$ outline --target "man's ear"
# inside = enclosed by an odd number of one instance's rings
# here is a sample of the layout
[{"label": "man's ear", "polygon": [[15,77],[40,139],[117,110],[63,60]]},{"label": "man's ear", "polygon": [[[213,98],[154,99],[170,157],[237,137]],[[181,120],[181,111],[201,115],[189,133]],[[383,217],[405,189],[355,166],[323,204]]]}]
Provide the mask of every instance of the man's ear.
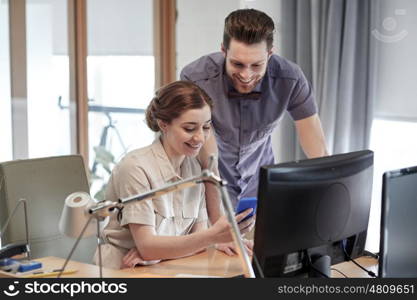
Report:
[{"label": "man's ear", "polygon": [[271,48],[268,52],[268,60],[275,52],[276,54],[276,50],[275,46]]},{"label": "man's ear", "polygon": [[226,56],[227,50],[224,45],[225,44],[221,43],[221,52],[222,52],[224,56]]}]

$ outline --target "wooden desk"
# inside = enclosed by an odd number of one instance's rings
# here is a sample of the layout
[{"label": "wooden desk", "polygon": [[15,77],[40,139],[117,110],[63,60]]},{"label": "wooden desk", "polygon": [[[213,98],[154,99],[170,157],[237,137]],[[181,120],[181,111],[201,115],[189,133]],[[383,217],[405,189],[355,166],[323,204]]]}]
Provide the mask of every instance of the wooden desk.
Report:
[{"label": "wooden desk", "polygon": [[[67,266],[65,270],[76,270],[76,272],[71,274],[65,274],[61,277],[71,278],[75,278],[79,277],[84,278],[90,278],[99,277],[99,267],[95,265],[83,263],[75,261],[70,261]],[[42,263],[43,271],[47,272],[58,269],[62,268],[62,267],[66,259],[55,257],[43,257],[45,258],[33,259]],[[103,277],[128,277],[126,273],[119,270],[115,270],[111,269],[103,268]],[[19,277],[7,272],[0,271],[0,278],[9,277]],[[50,278],[55,278],[53,277],[47,277]]]},{"label": "wooden desk", "polygon": [[[103,268],[103,277],[132,277],[139,278],[162,277],[231,277],[241,275],[243,271],[240,264],[240,261],[237,256],[230,257],[223,253],[212,248],[207,249],[209,250],[196,255],[184,258],[164,261],[155,265],[149,266],[140,266],[135,268],[118,270]],[[63,275],[62,277],[70,277],[74,278],[79,277],[83,278],[92,277],[99,277],[99,267],[95,265],[77,262],[75,261],[70,261],[66,269],[76,269],[77,273]],[[344,262],[331,267],[343,272],[347,277],[369,277],[365,272],[350,262]],[[46,257],[35,260],[42,262],[44,270],[51,270],[61,268],[65,260],[61,258],[53,257]],[[374,258],[362,257],[355,260],[360,264],[366,268],[371,270],[377,274],[377,262]],[[332,276],[337,278],[344,277],[340,273],[332,270]],[[10,277],[9,273],[0,272],[0,277]]]},{"label": "wooden desk", "polygon": [[150,266],[142,266],[131,269],[125,269],[121,271],[139,275],[133,277],[142,277],[141,274],[146,273],[162,277],[231,277],[243,274],[243,270],[240,261],[237,256],[230,257],[222,252],[218,251],[213,248],[209,248],[208,250],[193,256],[173,260],[169,260]]},{"label": "wooden desk", "polygon": [[[336,269],[340,271],[350,278],[368,278],[370,277],[367,273],[351,262],[344,262],[332,266],[332,269]],[[371,257],[367,257],[363,256],[354,260],[366,269],[373,272],[378,276],[378,261]],[[343,278],[343,275],[336,271],[332,270],[331,273],[331,277],[338,278]]]},{"label": "wooden desk", "polygon": [[[236,256],[230,257],[221,252],[211,248],[206,251],[193,256],[179,259],[164,261],[155,265],[149,266],[140,266],[135,268],[118,270],[103,268],[103,277],[129,277],[144,278],[155,277],[159,278],[164,277],[208,277],[212,276],[219,277],[230,277],[239,275],[243,273],[242,269],[240,265],[240,261]],[[72,269],[78,272],[71,274],[65,274],[61,277],[70,278],[82,278],[99,277],[99,267],[95,265],[78,262],[74,261],[70,261],[65,269],[69,270]],[[43,269],[47,271],[57,269],[62,267],[65,259],[56,257],[43,257],[45,258],[33,259],[43,263]],[[16,277],[11,274],[0,271],[0,277]]]}]

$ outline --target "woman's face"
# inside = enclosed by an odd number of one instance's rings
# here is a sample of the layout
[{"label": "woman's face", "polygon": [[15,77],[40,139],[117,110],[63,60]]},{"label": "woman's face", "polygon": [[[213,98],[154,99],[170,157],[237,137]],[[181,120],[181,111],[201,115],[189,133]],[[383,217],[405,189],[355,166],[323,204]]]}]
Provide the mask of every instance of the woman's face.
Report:
[{"label": "woman's face", "polygon": [[211,108],[206,104],[202,109],[191,109],[184,112],[177,118],[173,120],[170,124],[160,121],[160,127],[163,133],[164,147],[169,155],[181,156],[183,155],[192,157],[197,155],[207,139],[211,131]]}]

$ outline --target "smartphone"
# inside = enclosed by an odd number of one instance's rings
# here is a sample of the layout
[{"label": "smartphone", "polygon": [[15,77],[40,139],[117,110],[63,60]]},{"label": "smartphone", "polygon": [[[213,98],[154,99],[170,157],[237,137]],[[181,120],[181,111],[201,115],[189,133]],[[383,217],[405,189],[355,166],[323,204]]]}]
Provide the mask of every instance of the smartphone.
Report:
[{"label": "smartphone", "polygon": [[249,218],[253,216],[256,212],[257,202],[257,198],[255,197],[244,197],[239,200],[236,209],[236,214],[238,214],[248,209],[249,208],[253,208],[253,211],[247,216],[242,220],[240,222],[244,221]]}]

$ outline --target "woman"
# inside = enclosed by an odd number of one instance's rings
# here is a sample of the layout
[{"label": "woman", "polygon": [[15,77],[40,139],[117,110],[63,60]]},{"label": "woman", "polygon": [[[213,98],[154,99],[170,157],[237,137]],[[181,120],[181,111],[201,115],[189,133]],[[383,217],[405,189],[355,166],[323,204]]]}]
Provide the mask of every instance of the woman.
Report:
[{"label": "woman", "polygon": [[[196,157],[211,132],[211,115],[212,101],[206,93],[196,85],[187,81],[177,81],[160,89],[149,105],[146,114],[146,120],[150,130],[160,133],[152,145],[129,152],[113,170],[106,192],[106,199],[114,200],[140,194],[176,181],[201,174],[201,168]],[[147,264],[169,259],[191,255],[204,249],[211,244],[224,243],[232,241],[229,224],[224,216],[207,229],[207,215],[204,194],[204,185],[200,184],[193,187],[171,193],[149,200],[131,203],[125,206],[119,214],[119,219],[113,215],[104,232],[105,244],[102,248],[103,266],[117,268],[131,267],[137,264]],[[235,217],[237,221],[242,220],[251,211],[247,211]],[[96,251],[95,260],[97,264],[98,259]]]}]

